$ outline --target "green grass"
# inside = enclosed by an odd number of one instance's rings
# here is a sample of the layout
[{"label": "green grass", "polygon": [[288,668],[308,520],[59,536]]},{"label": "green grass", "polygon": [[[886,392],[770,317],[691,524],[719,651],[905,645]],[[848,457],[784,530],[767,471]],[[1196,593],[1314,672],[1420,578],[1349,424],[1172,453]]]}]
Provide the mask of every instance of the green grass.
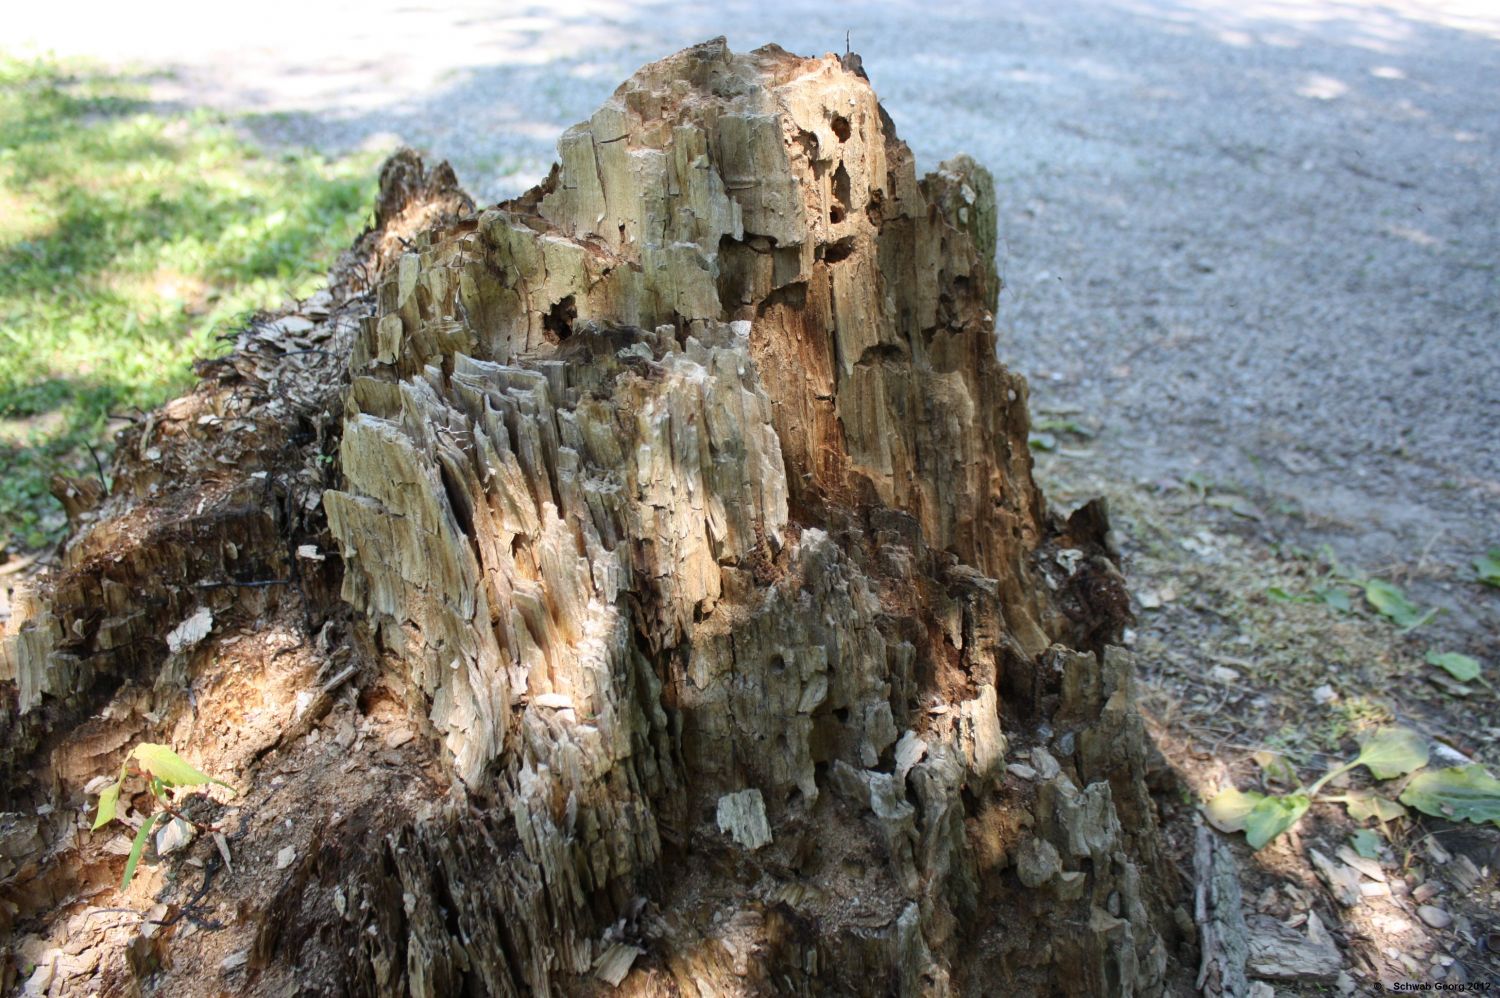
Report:
[{"label": "green grass", "polygon": [[239,137],[230,118],[206,112],[165,112],[148,105],[142,83],[85,66],[0,57],[0,552],[33,550],[57,541],[64,525],[61,511],[46,489],[52,472],[94,473],[89,444],[104,456],[112,437],[110,416],[150,408],[192,385],[191,360],[225,350],[214,334],[234,330],[252,312],[310,293],[365,220],[376,189],[374,162],[368,155],[333,162],[311,153],[267,156]]}]

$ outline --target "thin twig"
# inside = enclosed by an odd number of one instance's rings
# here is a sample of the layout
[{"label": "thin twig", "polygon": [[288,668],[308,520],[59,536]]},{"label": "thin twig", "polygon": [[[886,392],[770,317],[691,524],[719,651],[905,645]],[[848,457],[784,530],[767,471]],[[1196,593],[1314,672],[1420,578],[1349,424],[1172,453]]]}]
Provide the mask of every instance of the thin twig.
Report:
[{"label": "thin twig", "polygon": [[100,458],[92,443],[86,441],[85,445],[93,459],[100,482],[107,494],[109,488],[109,484]]},{"label": "thin twig", "polygon": [[239,587],[252,588],[292,584],[290,579],[270,579],[268,580],[240,581],[214,581],[197,583],[200,588],[220,588]]},{"label": "thin twig", "polygon": [[154,923],[168,928],[186,916],[199,926],[212,929],[222,928],[222,924],[216,921],[204,919],[191,912],[207,894],[218,871],[222,865],[222,860],[215,854],[210,854],[209,860],[205,863],[204,878],[197,892],[187,901],[182,906],[178,913],[170,918]]},{"label": "thin twig", "polygon": [[157,797],[157,801],[167,813],[180,820],[192,825],[200,831],[211,833],[222,831],[222,826],[211,825],[199,822],[179,812],[165,798]]}]

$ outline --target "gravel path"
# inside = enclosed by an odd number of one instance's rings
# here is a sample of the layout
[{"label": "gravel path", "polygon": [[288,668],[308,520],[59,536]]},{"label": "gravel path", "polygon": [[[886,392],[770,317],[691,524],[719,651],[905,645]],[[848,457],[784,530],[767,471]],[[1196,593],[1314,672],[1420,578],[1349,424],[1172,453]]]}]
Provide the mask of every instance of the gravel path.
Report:
[{"label": "gravel path", "polygon": [[54,49],[173,70],[153,84],[160,99],[249,112],[248,127],[268,144],[304,143],[329,151],[406,142],[453,161],[465,185],[486,200],[517,194],[545,174],[558,132],[585,116],[637,65],[721,32],[739,49],[773,40],[796,52],[842,50],[846,30],[899,128],[926,167],[962,149],[993,168],[1002,197],[1002,358],[1031,377],[1038,409],[1073,410],[1100,432],[1084,460],[1138,481],[1190,475],[1247,490],[1303,540],[1327,541],[1365,567],[1428,559],[1459,567],[1500,537],[1500,15],[1485,0],[1303,0],[1144,0],[1084,3],[868,3],[728,0],[710,5],[589,0],[574,5],[447,3],[275,3],[224,15],[197,4],[164,4],[151,19],[117,5],[27,9],[7,31]]}]

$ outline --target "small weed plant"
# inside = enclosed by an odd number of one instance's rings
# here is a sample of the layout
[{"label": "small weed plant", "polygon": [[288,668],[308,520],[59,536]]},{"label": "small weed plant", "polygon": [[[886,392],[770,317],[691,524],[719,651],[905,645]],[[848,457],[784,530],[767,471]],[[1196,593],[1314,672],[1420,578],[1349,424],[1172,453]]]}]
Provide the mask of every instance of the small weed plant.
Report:
[{"label": "small weed plant", "polygon": [[[1408,806],[1422,813],[1455,821],[1490,822],[1500,826],[1500,783],[1477,764],[1427,770],[1430,754],[1428,743],[1417,733],[1403,727],[1383,727],[1366,736],[1356,757],[1329,770],[1314,782],[1286,793],[1272,794],[1226,788],[1204,806],[1211,824],[1225,832],[1244,832],[1249,846],[1258,850],[1294,826],[1314,803],[1343,803],[1351,819],[1361,823],[1374,819],[1381,824],[1406,816]],[[1392,784],[1390,791],[1358,790],[1331,794],[1322,792],[1333,780],[1363,765],[1377,782]],[[1261,763],[1269,779],[1296,782],[1295,771],[1279,756],[1271,766]]]},{"label": "small weed plant", "polygon": [[1328,569],[1307,593],[1294,593],[1280,586],[1272,586],[1266,591],[1269,597],[1280,602],[1319,603],[1343,613],[1353,613],[1355,608],[1350,592],[1351,588],[1361,594],[1368,606],[1404,632],[1413,631],[1431,621],[1439,612],[1438,608],[1423,609],[1412,601],[1400,587],[1387,580],[1353,572],[1339,563],[1326,545],[1321,552],[1322,559],[1329,565]]},{"label": "small weed plant", "polygon": [[132,766],[145,781],[147,788],[161,810],[145,817],[138,829],[128,856],[120,888],[123,892],[130,884],[151,833],[156,827],[176,818],[207,832],[217,830],[186,817],[178,811],[169,795],[170,791],[181,788],[206,786],[212,782],[233,790],[228,784],[204,774],[184,760],[167,746],[153,743],[139,743],[122,763],[118,779],[100,792],[93,829],[97,830],[117,819],[123,821],[118,812],[119,801],[125,781],[131,774]]}]

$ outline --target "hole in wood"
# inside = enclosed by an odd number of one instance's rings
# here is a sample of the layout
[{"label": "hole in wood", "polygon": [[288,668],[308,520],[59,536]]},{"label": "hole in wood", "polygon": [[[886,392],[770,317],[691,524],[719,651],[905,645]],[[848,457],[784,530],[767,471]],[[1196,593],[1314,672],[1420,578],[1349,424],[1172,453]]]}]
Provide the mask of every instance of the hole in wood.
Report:
[{"label": "hole in wood", "polygon": [[543,320],[544,335],[551,343],[557,343],[568,338],[573,333],[573,323],[577,317],[577,310],[575,302],[575,296],[569,295],[553,305]]},{"label": "hole in wood", "polygon": [[836,224],[844,220],[848,212],[851,186],[850,177],[843,163],[840,163],[835,172],[833,178],[832,193],[833,203],[830,207],[829,216],[830,223]]},{"label": "hole in wood", "polygon": [[823,249],[823,257],[826,263],[837,263],[849,257],[854,252],[854,239],[851,235],[827,244]]}]

